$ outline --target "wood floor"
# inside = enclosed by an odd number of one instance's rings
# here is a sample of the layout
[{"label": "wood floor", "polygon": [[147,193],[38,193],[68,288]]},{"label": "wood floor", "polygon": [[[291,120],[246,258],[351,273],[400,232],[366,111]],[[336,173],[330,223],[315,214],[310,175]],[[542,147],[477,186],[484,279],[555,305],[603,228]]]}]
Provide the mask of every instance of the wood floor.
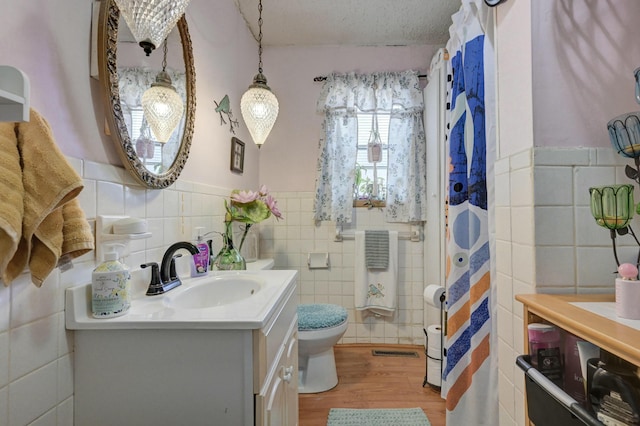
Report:
[{"label": "wood floor", "polygon": [[[428,385],[422,386],[425,376],[425,361],[424,346],[376,345],[336,345],[334,349],[339,383],[336,387],[329,391],[321,393],[299,395],[299,426],[325,426],[330,408],[422,408],[429,419],[432,426],[445,426],[445,404],[439,393]],[[372,356],[372,349],[384,350],[414,351],[418,353],[418,358],[390,356]]]}]

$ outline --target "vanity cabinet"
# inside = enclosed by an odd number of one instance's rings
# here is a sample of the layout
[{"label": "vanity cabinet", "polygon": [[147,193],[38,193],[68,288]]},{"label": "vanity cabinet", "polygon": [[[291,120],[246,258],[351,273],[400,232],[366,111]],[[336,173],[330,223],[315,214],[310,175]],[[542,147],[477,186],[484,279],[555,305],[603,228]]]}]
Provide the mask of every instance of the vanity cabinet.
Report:
[{"label": "vanity cabinet", "polygon": [[[201,324],[193,320],[188,327],[167,321],[159,317],[153,319],[153,328],[75,329],[74,404],[74,418],[76,426],[127,425],[223,425],[227,426],[298,425],[297,366],[297,288],[294,271],[290,271],[292,279],[259,328],[251,325],[244,328],[209,328],[205,318]],[[229,315],[233,317],[233,309],[229,304]],[[148,314],[161,316],[162,312]]]},{"label": "vanity cabinet", "polygon": [[514,297],[518,301],[524,304],[524,349],[528,351],[527,326],[531,323],[544,321],[553,324],[566,331],[592,343],[604,350],[635,365],[640,366],[640,330],[628,326],[620,322],[609,319],[572,304],[576,302],[591,302],[614,303],[614,295],[570,295],[525,294]]},{"label": "vanity cabinet", "polygon": [[614,295],[570,295],[522,294],[514,297],[524,305],[524,344],[525,352],[528,352],[528,338],[527,328],[529,324],[543,322],[552,324],[565,331],[594,344],[603,350],[636,366],[640,366],[640,330],[634,328],[617,321],[595,313],[574,304],[575,303],[602,303],[611,308],[614,302]]}]

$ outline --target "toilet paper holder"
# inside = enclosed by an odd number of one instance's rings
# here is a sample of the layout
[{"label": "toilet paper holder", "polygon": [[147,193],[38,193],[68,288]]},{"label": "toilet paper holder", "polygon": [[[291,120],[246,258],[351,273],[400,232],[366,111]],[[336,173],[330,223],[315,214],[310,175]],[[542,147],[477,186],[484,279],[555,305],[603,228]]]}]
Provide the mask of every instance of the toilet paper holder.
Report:
[{"label": "toilet paper holder", "polygon": [[329,266],[329,252],[310,252],[308,256],[307,262],[309,269],[327,269]]},{"label": "toilet paper holder", "polygon": [[[445,360],[446,355],[446,351],[444,347],[445,326],[444,319],[444,308],[446,300],[446,292],[442,292],[438,291],[439,297],[438,297],[440,304],[440,377],[442,377],[443,369],[443,364]],[[428,382],[428,363],[429,359],[428,355],[427,348],[425,348],[425,376],[423,382],[423,389],[428,383],[433,387],[437,388],[441,387]],[[428,335],[427,331],[424,327],[423,331],[428,341]]]}]

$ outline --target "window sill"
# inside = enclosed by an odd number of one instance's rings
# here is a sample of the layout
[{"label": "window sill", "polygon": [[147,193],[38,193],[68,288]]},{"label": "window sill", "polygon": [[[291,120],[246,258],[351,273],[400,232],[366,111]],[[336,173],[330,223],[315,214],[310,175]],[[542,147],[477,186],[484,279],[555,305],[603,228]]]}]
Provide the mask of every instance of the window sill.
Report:
[{"label": "window sill", "polygon": [[353,207],[359,208],[363,207],[370,208],[374,207],[377,208],[382,208],[386,206],[386,205],[385,201],[371,200],[354,200],[353,205]]}]

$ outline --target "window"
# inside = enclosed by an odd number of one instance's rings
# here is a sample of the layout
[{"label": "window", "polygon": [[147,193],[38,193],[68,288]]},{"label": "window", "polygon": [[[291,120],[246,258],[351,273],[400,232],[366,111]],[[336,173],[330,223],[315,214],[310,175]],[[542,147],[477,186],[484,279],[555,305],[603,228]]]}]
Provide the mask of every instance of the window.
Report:
[{"label": "window", "polygon": [[[417,71],[403,71],[398,73],[350,74],[331,74],[324,85],[317,103],[318,111],[325,115],[322,127],[323,135],[320,139],[314,208],[314,220],[319,221],[329,220],[344,223],[351,223],[355,205],[384,206],[384,218],[389,222],[409,222],[424,221],[426,216],[426,146],[423,124],[423,105]],[[365,159],[365,149],[371,134],[371,125],[377,116],[382,161],[373,164]],[[358,162],[359,185],[355,185],[355,162]],[[355,192],[360,201],[353,201]],[[374,182],[379,192],[374,194]],[[372,115],[373,110],[379,113]]]},{"label": "window", "polygon": [[374,113],[357,113],[358,128],[357,139],[357,151],[354,190],[354,206],[359,207],[363,207],[384,206],[387,193],[388,150],[389,121],[390,117],[390,113],[377,113],[378,131],[382,143],[381,158],[379,162],[373,162],[369,161],[369,142],[372,137],[372,133],[374,117]]},{"label": "window", "polygon": [[144,115],[143,109],[140,107],[129,109],[131,120],[130,126],[127,126],[131,133],[130,137],[138,155],[145,166],[149,170],[158,173],[162,172],[162,145],[164,144],[153,142],[153,136],[147,124],[146,136],[148,136],[152,145],[151,148],[137,144],[138,139],[142,134]]}]

